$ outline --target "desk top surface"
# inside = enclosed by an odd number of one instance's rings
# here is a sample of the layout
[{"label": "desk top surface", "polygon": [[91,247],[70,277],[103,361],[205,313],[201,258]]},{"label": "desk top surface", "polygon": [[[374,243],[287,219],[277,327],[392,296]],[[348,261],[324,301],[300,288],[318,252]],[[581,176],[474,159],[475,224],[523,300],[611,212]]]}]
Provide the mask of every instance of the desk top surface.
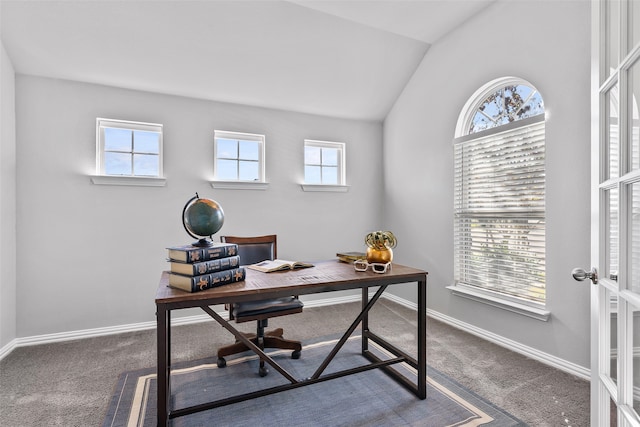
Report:
[{"label": "desk top surface", "polygon": [[313,262],[315,267],[266,273],[261,272],[247,268],[245,281],[229,284],[199,292],[191,293],[169,287],[168,282],[169,275],[166,271],[162,273],[156,296],[156,304],[201,305],[205,304],[209,305],[267,298],[289,295],[299,295],[383,285],[408,282],[426,281],[427,272],[422,270],[394,263],[390,271],[382,274],[374,273],[370,270],[363,272],[355,272],[353,265],[335,260]]}]

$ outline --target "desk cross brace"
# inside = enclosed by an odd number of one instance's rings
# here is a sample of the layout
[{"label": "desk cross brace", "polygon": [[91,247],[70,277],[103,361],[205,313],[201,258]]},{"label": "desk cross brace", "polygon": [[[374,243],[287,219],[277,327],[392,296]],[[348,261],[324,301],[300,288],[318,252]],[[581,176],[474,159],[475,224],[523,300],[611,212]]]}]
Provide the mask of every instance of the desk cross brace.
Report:
[{"label": "desk cross brace", "polygon": [[376,293],[371,299],[363,308],[361,312],[333,349],[311,378],[315,379],[319,378],[322,373],[333,359],[338,352],[343,346],[366,315],[367,317],[369,311],[386,289],[388,285],[381,286]]},{"label": "desk cross brace", "polygon": [[377,363],[373,363],[358,367],[329,374],[317,379],[304,379],[290,384],[286,384],[226,398],[211,402],[171,411],[169,415],[170,419],[232,404],[264,396],[313,384],[330,380],[337,378],[370,370],[387,367],[392,364],[404,362],[403,358],[394,358]]},{"label": "desk cross brace", "polygon": [[[297,380],[261,349],[219,315],[207,306],[200,307],[209,315],[259,356],[291,382],[286,384],[218,400],[211,402],[171,411],[168,415],[170,419],[247,400],[272,394],[308,385],[354,374],[374,369],[382,368],[389,374],[390,365],[405,362],[415,366],[415,360],[403,352],[387,343],[381,338],[373,335],[367,330],[367,336],[377,342],[379,341],[386,343],[385,347],[400,357],[382,360],[374,356],[375,361],[371,356],[369,351],[363,352],[371,363],[361,366],[321,376],[324,371],[358,326],[367,315],[369,311],[386,289],[388,285],[383,285],[367,303],[348,329],[313,375],[308,378]],[[402,385],[407,386],[411,383]]]},{"label": "desk cross brace", "polygon": [[[227,321],[209,307],[203,305],[202,309],[221,325],[235,336],[237,340],[245,344],[245,345],[279,372],[293,384],[300,382],[297,380],[268,355],[257,345],[236,329]],[[333,359],[349,338],[365,316],[367,316],[369,311],[378,300],[387,287],[387,285],[382,285],[378,290],[375,295],[371,298],[351,325],[320,366],[316,371],[309,379],[315,380],[319,378],[322,373]]]}]

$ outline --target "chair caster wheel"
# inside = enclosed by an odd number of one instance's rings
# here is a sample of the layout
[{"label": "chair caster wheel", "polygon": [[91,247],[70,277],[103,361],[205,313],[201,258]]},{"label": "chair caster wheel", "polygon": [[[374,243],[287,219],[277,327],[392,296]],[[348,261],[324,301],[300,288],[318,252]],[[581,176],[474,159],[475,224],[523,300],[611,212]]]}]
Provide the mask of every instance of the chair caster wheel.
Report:
[{"label": "chair caster wheel", "polygon": [[259,373],[260,377],[265,377],[269,372],[269,370],[265,367],[260,367],[259,369]]},{"label": "chair caster wheel", "polygon": [[293,359],[299,359],[301,355],[301,351],[300,350],[296,350],[292,352],[291,357]]},{"label": "chair caster wheel", "polygon": [[224,358],[220,357],[217,360],[217,364],[218,368],[224,368],[226,365],[226,360]]}]

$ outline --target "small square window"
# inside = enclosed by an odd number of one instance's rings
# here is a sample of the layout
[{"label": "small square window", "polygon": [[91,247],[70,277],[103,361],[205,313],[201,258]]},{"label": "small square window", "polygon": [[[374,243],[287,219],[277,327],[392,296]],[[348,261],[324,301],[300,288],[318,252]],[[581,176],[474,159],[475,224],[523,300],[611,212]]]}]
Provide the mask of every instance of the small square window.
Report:
[{"label": "small square window", "polygon": [[157,178],[163,176],[162,146],[163,140],[163,126],[159,124],[114,120],[97,118],[97,152],[96,167],[98,175],[109,176],[144,177],[153,177]]},{"label": "small square window", "polygon": [[215,130],[214,135],[214,181],[264,182],[265,182],[264,161],[265,139],[264,135],[241,133]]},{"label": "small square window", "polygon": [[305,170],[305,184],[322,185],[345,185],[345,144],[337,142],[318,141],[312,140],[305,140],[305,158],[304,162]]}]

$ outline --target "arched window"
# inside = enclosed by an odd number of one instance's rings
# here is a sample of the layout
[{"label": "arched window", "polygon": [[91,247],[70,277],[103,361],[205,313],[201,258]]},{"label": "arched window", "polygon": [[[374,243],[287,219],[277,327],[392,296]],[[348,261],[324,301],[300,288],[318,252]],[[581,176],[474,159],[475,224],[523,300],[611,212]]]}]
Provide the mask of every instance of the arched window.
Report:
[{"label": "arched window", "polygon": [[509,77],[492,81],[477,91],[469,100],[460,115],[454,142],[455,174],[454,193],[455,215],[454,234],[456,291],[466,290],[483,298],[503,301],[508,305],[517,303],[536,308],[545,308],[545,141],[544,104],[541,95],[531,84],[521,79]]}]

